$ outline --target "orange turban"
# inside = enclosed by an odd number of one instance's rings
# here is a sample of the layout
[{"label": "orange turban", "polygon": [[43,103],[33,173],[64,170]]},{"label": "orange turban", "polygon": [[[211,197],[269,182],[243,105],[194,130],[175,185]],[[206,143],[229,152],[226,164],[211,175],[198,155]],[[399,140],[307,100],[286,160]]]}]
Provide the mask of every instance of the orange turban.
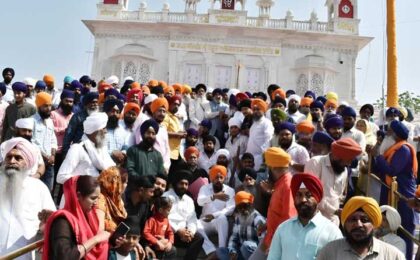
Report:
[{"label": "orange turban", "polygon": [[310,97],[305,97],[301,99],[300,106],[307,106],[309,107],[313,101],[314,100]]},{"label": "orange turban", "polygon": [[150,108],[152,113],[155,113],[160,107],[164,107],[167,111],[169,109],[169,105],[167,99],[165,98],[157,98],[151,103],[151,107]]},{"label": "orange turban", "polygon": [[158,85],[162,86],[163,90],[164,89],[169,86],[168,85],[168,84],[164,81],[158,81]]},{"label": "orange turban", "polygon": [[330,100],[327,100],[324,106],[326,108],[328,108],[332,106],[335,110],[338,106],[338,104],[337,100],[333,99],[328,99]]},{"label": "orange turban", "polygon": [[175,83],[177,84],[173,84],[172,86],[175,92],[177,91],[181,94],[183,94],[184,87],[179,83]]},{"label": "orange turban", "polygon": [[45,76],[44,74],[43,80],[47,85],[55,83],[54,82],[54,77],[52,75],[46,74]]},{"label": "orange turban", "polygon": [[101,83],[99,83],[98,90],[99,93],[103,93],[107,90],[111,88],[112,88],[112,86],[104,81],[101,81]]},{"label": "orange turban", "polygon": [[272,100],[274,100],[276,96],[280,96],[282,99],[286,99],[286,94],[284,90],[280,88],[272,92],[271,97]]},{"label": "orange turban", "polygon": [[145,85],[141,87],[142,90],[144,94],[148,94],[148,96],[151,92],[150,93],[150,88],[147,86]]},{"label": "orange turban", "polygon": [[104,93],[100,93],[98,98],[98,102],[99,104],[103,104],[105,101],[105,93],[103,92]]},{"label": "orange turban", "polygon": [[129,111],[134,110],[137,116],[138,114],[139,116],[140,110],[140,106],[137,104],[133,102],[129,102],[125,105],[124,109],[123,114],[127,113]]},{"label": "orange turban", "polygon": [[339,159],[346,161],[351,161],[353,160],[362,153],[362,150],[359,144],[352,139],[350,138],[342,138],[332,143],[331,148],[331,153],[336,157]]},{"label": "orange turban", "polygon": [[131,85],[131,89],[141,89],[140,83],[136,82],[133,82]]},{"label": "orange turban", "polygon": [[261,99],[257,98],[256,99],[252,99],[251,106],[252,109],[255,106],[259,108],[265,113],[267,111],[268,107],[267,103]]},{"label": "orange turban", "polygon": [[235,201],[236,205],[238,205],[242,203],[246,203],[253,204],[254,200],[254,196],[252,194],[245,191],[239,191],[235,196]]},{"label": "orange turban", "polygon": [[155,87],[159,85],[159,82],[156,80],[153,79],[148,82],[148,86],[153,87]]},{"label": "orange turban", "polygon": [[312,134],[315,130],[315,128],[312,123],[312,122],[308,120],[304,120],[302,121],[296,125],[296,128],[297,132],[308,134]]},{"label": "orange turban", "polygon": [[291,157],[287,152],[282,149],[278,147],[270,147],[265,151],[264,156],[266,164],[271,167],[289,167],[289,165],[291,161]]},{"label": "orange turban", "polygon": [[382,221],[382,214],[380,208],[378,204],[374,199],[370,197],[359,196],[355,196],[348,200],[344,206],[341,215],[341,221],[342,225],[344,225],[348,217],[358,210],[361,209],[367,214],[371,221],[374,227],[377,228],[381,225]]},{"label": "orange turban", "polygon": [[198,149],[194,146],[191,146],[189,147],[185,150],[184,155],[185,159],[187,159],[188,160],[192,154],[195,154],[198,158],[200,154],[200,153]]},{"label": "orange turban", "polygon": [[38,108],[44,105],[52,105],[52,96],[49,94],[45,92],[40,92],[36,95],[36,99],[35,101],[36,105]]},{"label": "orange turban", "polygon": [[164,94],[168,94],[168,93],[172,92],[172,94],[175,94],[175,91],[173,87],[171,86],[166,86],[164,89]]},{"label": "orange turban", "polygon": [[209,174],[210,181],[212,181],[216,178],[218,174],[220,174],[224,176],[225,179],[227,175],[227,171],[226,167],[225,167],[221,165],[215,165],[210,169]]}]

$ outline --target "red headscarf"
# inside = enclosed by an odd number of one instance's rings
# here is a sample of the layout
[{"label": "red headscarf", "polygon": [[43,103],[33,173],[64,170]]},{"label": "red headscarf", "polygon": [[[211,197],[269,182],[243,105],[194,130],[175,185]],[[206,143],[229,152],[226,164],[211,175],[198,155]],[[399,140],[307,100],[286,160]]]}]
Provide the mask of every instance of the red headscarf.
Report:
[{"label": "red headscarf", "polygon": [[[43,260],[50,260],[49,254],[50,244],[49,238],[52,224],[57,217],[65,217],[69,223],[76,237],[77,244],[82,244],[97,234],[99,229],[99,221],[96,214],[96,209],[92,210],[85,215],[78,201],[77,196],[76,187],[79,176],[75,176],[68,180],[64,184],[64,190],[65,202],[64,209],[56,211],[49,217],[45,227],[44,238],[43,256],[42,257]],[[89,260],[107,260],[108,258],[109,243],[102,243],[97,245],[84,256],[84,259]]]}]

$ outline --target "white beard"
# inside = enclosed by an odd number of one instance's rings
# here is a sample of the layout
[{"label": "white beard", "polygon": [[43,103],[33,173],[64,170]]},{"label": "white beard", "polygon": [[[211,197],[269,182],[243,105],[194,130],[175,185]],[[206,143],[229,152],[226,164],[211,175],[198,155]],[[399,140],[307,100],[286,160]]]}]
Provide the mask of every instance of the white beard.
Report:
[{"label": "white beard", "polygon": [[3,165],[0,169],[0,206],[1,204],[0,210],[12,210],[15,216],[22,216],[22,205],[21,201],[22,197],[23,184],[24,180],[28,177],[28,172],[29,171],[25,170],[5,169]]},{"label": "white beard", "polygon": [[87,112],[89,116],[94,113],[99,112],[99,109],[92,109],[94,110],[87,109]]},{"label": "white beard", "polygon": [[380,155],[384,155],[384,154],[391,146],[395,144],[396,141],[392,135],[386,135],[384,139],[379,148],[379,151]]},{"label": "white beard", "polygon": [[100,148],[99,149],[104,147],[106,144],[106,137],[105,135],[101,136],[100,135],[96,135],[95,138],[95,144],[96,148]]}]

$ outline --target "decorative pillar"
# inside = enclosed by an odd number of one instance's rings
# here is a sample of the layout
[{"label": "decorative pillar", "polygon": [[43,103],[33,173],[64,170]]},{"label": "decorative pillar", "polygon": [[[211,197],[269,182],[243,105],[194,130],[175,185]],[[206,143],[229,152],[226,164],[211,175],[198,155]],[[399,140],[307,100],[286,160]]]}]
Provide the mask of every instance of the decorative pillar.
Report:
[{"label": "decorative pillar", "polygon": [[395,0],[387,0],[387,47],[388,45],[387,54],[387,107],[398,107],[398,95],[397,62],[397,57],[396,34],[396,18],[395,7],[396,3]]}]

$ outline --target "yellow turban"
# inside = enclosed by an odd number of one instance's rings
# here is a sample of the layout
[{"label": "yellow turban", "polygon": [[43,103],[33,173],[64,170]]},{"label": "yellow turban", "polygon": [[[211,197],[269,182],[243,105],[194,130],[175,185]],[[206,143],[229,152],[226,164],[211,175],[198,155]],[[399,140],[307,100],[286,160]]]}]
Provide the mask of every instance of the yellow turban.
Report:
[{"label": "yellow turban", "polygon": [[257,98],[253,99],[252,98],[251,107],[252,109],[255,105],[256,106],[265,113],[267,111],[268,107],[267,103],[261,99]]},{"label": "yellow turban", "polygon": [[217,176],[219,174],[223,175],[226,179],[227,173],[227,168],[221,165],[214,165],[209,171],[209,175],[210,181],[213,181]]},{"label": "yellow turban", "polygon": [[326,97],[327,100],[332,99],[336,100],[337,101],[338,101],[338,97],[337,93],[333,92],[328,92],[325,97]]},{"label": "yellow turban", "polygon": [[52,99],[51,95],[45,92],[40,92],[36,95],[36,99],[35,101],[36,105],[38,108],[42,106],[47,104],[48,105],[52,105]]},{"label": "yellow turban", "polygon": [[344,225],[348,217],[358,210],[358,209],[362,209],[369,217],[372,222],[374,227],[376,228],[380,226],[382,222],[382,214],[380,208],[378,204],[374,199],[370,197],[358,196],[354,196],[345,204],[341,214],[341,223]]},{"label": "yellow turban", "polygon": [[288,167],[291,161],[291,157],[287,152],[280,148],[276,147],[271,147],[266,150],[264,154],[265,161],[268,166],[273,167]]},{"label": "yellow turban", "polygon": [[235,196],[235,201],[236,205],[243,203],[248,203],[253,204],[254,200],[254,196],[252,194],[245,191],[239,191]]},{"label": "yellow turban", "polygon": [[151,107],[150,108],[152,113],[155,113],[160,107],[164,107],[167,111],[169,109],[169,105],[167,99],[165,98],[157,98],[151,103]]},{"label": "yellow turban", "polygon": [[192,92],[192,88],[188,85],[184,84],[183,87],[183,94],[190,94]]}]

